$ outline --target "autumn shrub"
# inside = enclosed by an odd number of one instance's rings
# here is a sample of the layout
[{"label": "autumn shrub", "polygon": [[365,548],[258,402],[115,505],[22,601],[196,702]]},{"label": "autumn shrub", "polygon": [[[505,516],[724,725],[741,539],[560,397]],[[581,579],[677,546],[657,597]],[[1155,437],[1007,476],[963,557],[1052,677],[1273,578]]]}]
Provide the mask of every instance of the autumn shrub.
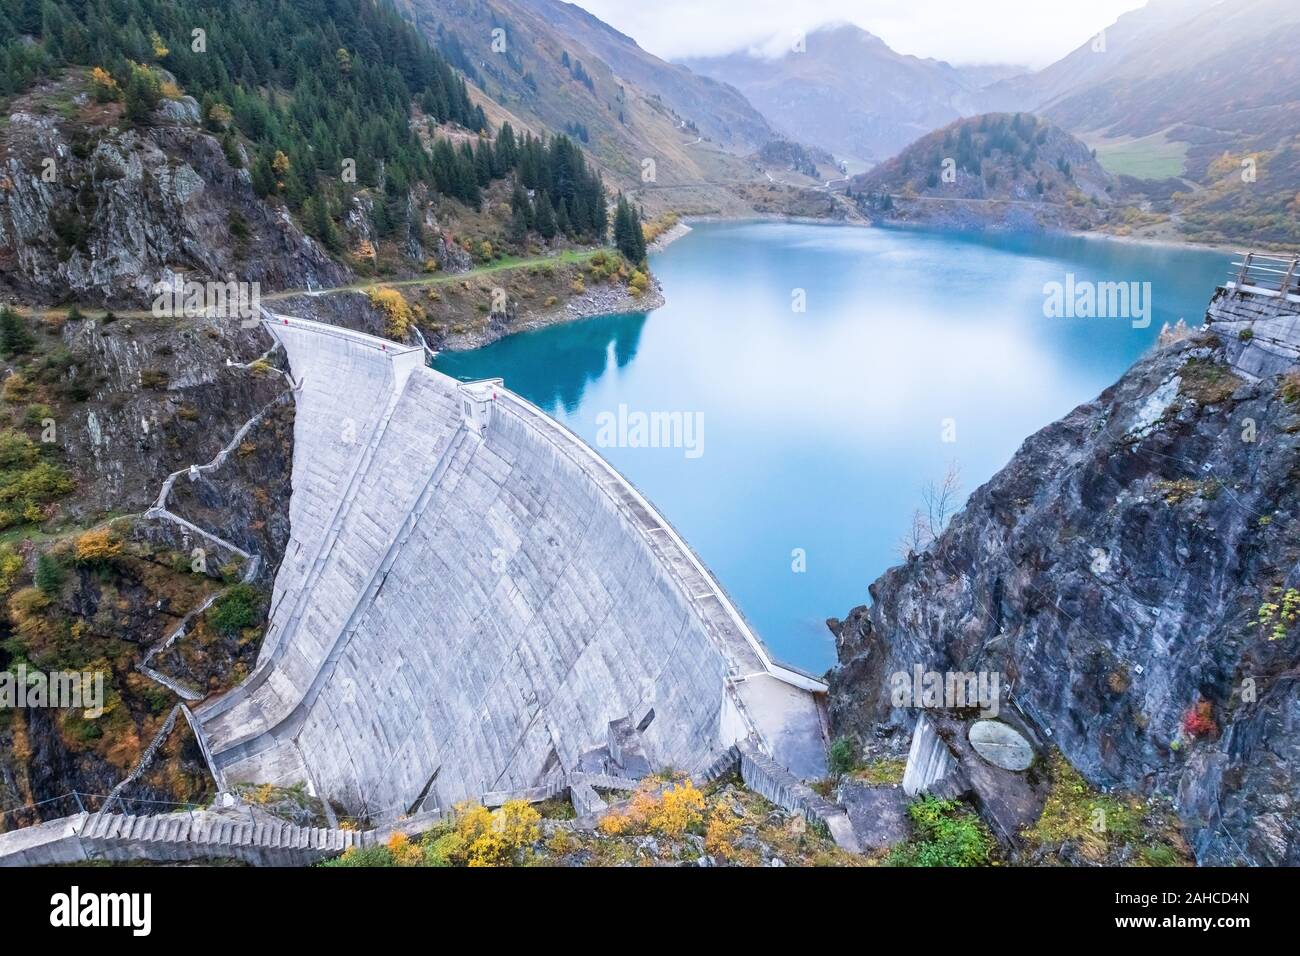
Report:
[{"label": "autumn shrub", "polygon": [[1282,397],[1287,403],[1292,404],[1300,403],[1300,372],[1295,371],[1291,371],[1283,375],[1279,391]]},{"label": "autumn shrub", "polygon": [[24,566],[24,561],[11,544],[0,544],[0,592],[7,592],[16,581]]},{"label": "autumn shrub", "polygon": [[1141,836],[1142,816],[1140,808],[1134,801],[1121,795],[1098,793],[1058,751],[1053,751],[1045,762],[1050,788],[1043,810],[1038,820],[1022,834],[1027,845],[1055,852],[1063,845],[1073,846],[1086,860],[1101,861],[1111,849],[1137,840]]},{"label": "autumn shrub", "polygon": [[1212,703],[1208,701],[1200,701],[1183,715],[1182,728],[1187,736],[1195,738],[1211,736],[1217,733],[1217,725],[1212,716]]},{"label": "autumn shrub", "polygon": [[90,73],[90,79],[96,101],[100,103],[112,102],[120,98],[121,92],[119,85],[109,72],[100,66],[95,66]]},{"label": "autumn shrub", "polygon": [[425,860],[430,866],[461,865],[472,867],[506,866],[525,862],[528,851],[540,837],[540,814],[524,801],[509,801],[496,813],[478,804],[467,802],[456,805],[453,829],[426,842]]},{"label": "autumn shrub", "polygon": [[84,564],[105,564],[113,562],[123,555],[122,541],[108,525],[91,529],[81,534],[77,539],[74,546],[74,554],[77,561]]},{"label": "autumn shrub", "polygon": [[670,838],[679,837],[688,830],[698,829],[703,823],[704,797],[689,779],[670,786],[657,793],[651,789],[655,784],[652,779],[643,782],[634,793],[626,808],[606,813],[597,824],[599,830],[606,835],[641,834],[652,832]]},{"label": "autumn shrub", "polygon": [[140,377],[141,388],[161,391],[168,387],[170,380],[170,376],[165,370],[154,368],[150,368],[141,370]]},{"label": "autumn shrub", "polygon": [[8,600],[9,617],[20,635],[31,638],[40,630],[44,622],[43,612],[51,603],[50,598],[36,587],[26,587],[15,592]]},{"label": "autumn shrub", "polygon": [[401,341],[406,338],[413,320],[413,315],[410,305],[399,291],[389,288],[377,288],[370,291],[368,295],[371,304],[383,314],[385,323],[385,332],[388,337]]},{"label": "autumn shrub", "polygon": [[738,816],[726,805],[719,803],[712,810],[709,816],[705,836],[705,852],[729,860],[735,852],[734,844],[742,824],[742,818]]},{"label": "autumn shrub", "polygon": [[663,792],[658,812],[652,814],[649,823],[651,829],[662,835],[670,837],[679,837],[689,829],[695,828],[703,821],[704,797],[688,779],[677,786],[671,786]]},{"label": "autumn shrub", "polygon": [[420,865],[423,861],[423,852],[421,846],[412,842],[403,832],[393,832],[387,842],[387,847],[395,865],[406,867]]}]

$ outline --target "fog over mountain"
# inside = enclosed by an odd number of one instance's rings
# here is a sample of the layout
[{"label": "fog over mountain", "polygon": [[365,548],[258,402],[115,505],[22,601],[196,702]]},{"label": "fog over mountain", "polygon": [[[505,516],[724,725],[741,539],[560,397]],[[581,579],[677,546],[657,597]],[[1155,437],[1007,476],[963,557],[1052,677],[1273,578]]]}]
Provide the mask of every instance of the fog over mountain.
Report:
[{"label": "fog over mountain", "polygon": [[965,71],[945,62],[898,53],[877,36],[849,23],[821,28],[805,37],[799,49],[793,49],[774,59],[750,52],[682,61],[693,70],[737,87],[782,133],[827,149],[843,158],[873,163],[884,160],[923,134],[958,119],[981,111],[982,70]]}]

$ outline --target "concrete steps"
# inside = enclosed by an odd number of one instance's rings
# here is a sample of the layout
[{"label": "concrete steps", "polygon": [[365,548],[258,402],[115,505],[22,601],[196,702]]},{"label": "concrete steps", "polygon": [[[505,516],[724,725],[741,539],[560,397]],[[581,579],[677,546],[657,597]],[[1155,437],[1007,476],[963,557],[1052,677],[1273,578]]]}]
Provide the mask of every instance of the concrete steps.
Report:
[{"label": "concrete steps", "polygon": [[307,865],[338,855],[351,848],[371,847],[386,841],[395,828],[414,835],[438,820],[437,814],[424,815],[377,830],[362,831],[298,826],[259,814],[255,818],[233,817],[221,811],[198,810],[191,812],[151,815],[85,813],[0,835],[0,866],[27,866],[95,860],[126,861],[141,860],[174,861],[233,858],[256,865]]}]

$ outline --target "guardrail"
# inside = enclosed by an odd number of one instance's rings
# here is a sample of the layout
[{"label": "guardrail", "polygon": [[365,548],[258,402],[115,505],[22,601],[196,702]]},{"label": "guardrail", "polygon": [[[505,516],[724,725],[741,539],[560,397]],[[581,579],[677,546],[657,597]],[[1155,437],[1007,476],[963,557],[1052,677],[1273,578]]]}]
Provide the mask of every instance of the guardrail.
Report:
[{"label": "guardrail", "polygon": [[1229,274],[1232,280],[1229,285],[1236,288],[1249,288],[1268,293],[1274,293],[1283,298],[1294,297],[1300,294],[1300,257],[1248,252],[1239,254],[1241,258],[1232,262],[1233,269]]}]

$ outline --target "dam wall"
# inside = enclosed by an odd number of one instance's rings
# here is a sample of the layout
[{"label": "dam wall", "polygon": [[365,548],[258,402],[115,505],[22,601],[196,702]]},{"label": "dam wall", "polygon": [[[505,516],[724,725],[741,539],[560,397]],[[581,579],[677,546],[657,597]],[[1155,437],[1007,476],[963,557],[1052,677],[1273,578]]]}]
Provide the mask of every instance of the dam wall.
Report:
[{"label": "dam wall", "polygon": [[631,717],[651,764],[693,771],[709,766],[743,737],[798,777],[822,776],[825,768],[818,680],[774,661],[697,557],[643,496],[587,446],[536,408],[494,382],[464,385],[425,366],[424,351],[318,323],[269,315],[267,325],[286,350],[297,392],[290,539],[274,585],[268,630],[255,670],[240,687],[195,709],[194,717],[220,786],[249,781],[287,785],[302,781],[351,812],[382,817],[479,798],[484,793],[544,786],[578,768],[583,755],[607,741],[610,722]]}]

